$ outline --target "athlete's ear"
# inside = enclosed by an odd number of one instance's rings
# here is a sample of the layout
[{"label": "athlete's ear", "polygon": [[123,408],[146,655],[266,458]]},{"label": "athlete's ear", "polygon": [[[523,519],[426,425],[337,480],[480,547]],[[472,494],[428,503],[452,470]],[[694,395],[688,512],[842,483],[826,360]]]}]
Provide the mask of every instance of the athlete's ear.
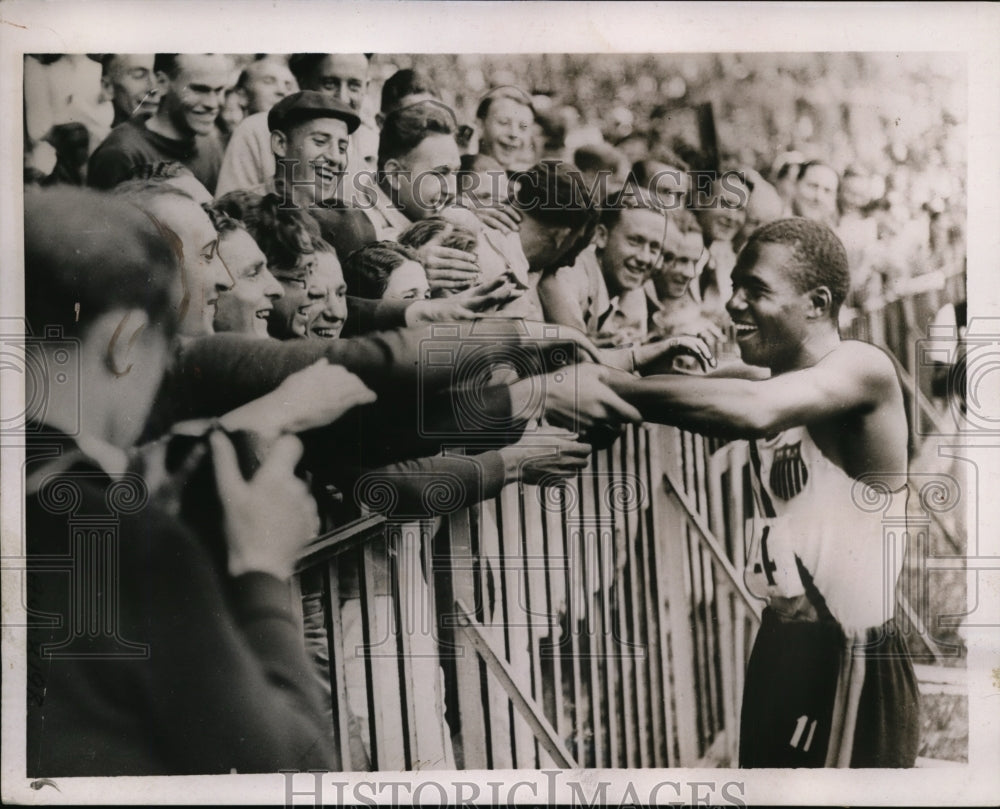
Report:
[{"label": "athlete's ear", "polygon": [[809,296],[812,309],[809,316],[812,318],[825,318],[829,316],[832,303],[832,294],[827,286],[822,285],[810,291]]}]

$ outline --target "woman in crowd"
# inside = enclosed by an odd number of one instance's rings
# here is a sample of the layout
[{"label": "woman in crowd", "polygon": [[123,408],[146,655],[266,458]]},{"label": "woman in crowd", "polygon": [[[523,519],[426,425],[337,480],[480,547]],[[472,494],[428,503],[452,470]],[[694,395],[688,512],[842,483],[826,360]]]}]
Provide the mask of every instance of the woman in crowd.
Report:
[{"label": "woman in crowd", "polygon": [[351,254],[345,263],[343,272],[349,293],[358,297],[378,299],[418,299],[430,297],[430,289],[424,269],[416,253],[410,248],[392,241],[380,241],[369,245]]}]

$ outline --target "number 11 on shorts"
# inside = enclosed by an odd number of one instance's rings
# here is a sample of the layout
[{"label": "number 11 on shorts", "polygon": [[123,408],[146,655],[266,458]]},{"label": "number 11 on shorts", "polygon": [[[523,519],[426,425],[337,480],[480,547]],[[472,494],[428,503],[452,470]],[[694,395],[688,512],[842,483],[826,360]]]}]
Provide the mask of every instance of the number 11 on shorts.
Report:
[{"label": "number 11 on shorts", "polygon": [[811,746],[817,723],[817,719],[813,719],[810,723],[808,716],[802,715],[797,720],[795,730],[790,741],[790,745],[794,748],[798,748],[803,735],[808,725],[808,734],[806,737],[802,748],[803,752],[808,752]]}]

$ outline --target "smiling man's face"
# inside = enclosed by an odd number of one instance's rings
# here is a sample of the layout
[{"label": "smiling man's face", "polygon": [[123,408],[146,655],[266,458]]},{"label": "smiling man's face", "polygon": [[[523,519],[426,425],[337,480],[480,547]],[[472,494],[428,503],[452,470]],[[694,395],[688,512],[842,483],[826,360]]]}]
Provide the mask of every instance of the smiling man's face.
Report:
[{"label": "smiling man's face", "polygon": [[150,200],[148,207],[151,214],[177,236],[182,268],[182,288],[179,294],[179,333],[186,336],[200,336],[213,333],[217,302],[220,295],[235,284],[219,255],[218,247],[219,237],[207,213],[198,203],[186,195],[169,193],[158,195]]},{"label": "smiling man's face", "polygon": [[157,74],[157,86],[161,95],[160,112],[166,114],[174,128],[181,134],[188,136],[211,134],[225,99],[225,92],[232,82],[230,60],[227,56],[208,54],[182,54],[177,57],[177,73],[172,78],[161,72]]},{"label": "smiling man's face", "polygon": [[306,337],[306,327],[310,303],[308,289],[317,259],[317,253],[302,254],[297,266],[291,270],[271,270],[282,288],[283,294],[275,302],[268,320],[268,334],[281,340]]},{"label": "smiling man's face", "polygon": [[666,234],[667,220],[663,212],[645,208],[622,210],[619,220],[609,229],[600,226],[594,238],[609,294],[614,296],[641,286],[650,276],[659,264]]},{"label": "smiling man's face", "polygon": [[321,201],[335,196],[347,163],[347,152],[349,139],[347,122],[336,118],[315,118],[293,126],[287,134],[282,133],[277,142],[276,157],[291,164],[293,177],[297,186],[307,186],[313,182],[319,190]]},{"label": "smiling man's face", "polygon": [[246,230],[241,228],[224,233],[220,240],[219,254],[234,280],[233,287],[219,295],[214,322],[216,332],[236,332],[263,337],[267,335],[267,321],[276,301],[282,296],[284,290],[267,268],[265,256]]},{"label": "smiling man's face", "polygon": [[726,307],[735,327],[742,360],[748,364],[769,368],[777,374],[794,368],[808,331],[809,293],[800,289],[794,277],[794,251],[789,245],[765,242],[748,245],[741,253],[732,274],[733,294]]}]

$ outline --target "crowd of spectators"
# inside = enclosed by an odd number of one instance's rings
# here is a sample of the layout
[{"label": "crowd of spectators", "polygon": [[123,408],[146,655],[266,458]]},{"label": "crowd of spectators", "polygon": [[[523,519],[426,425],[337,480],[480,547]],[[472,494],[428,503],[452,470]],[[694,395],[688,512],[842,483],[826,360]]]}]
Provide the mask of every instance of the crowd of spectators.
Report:
[{"label": "crowd of spectators", "polygon": [[[853,308],[883,297],[899,277],[961,262],[961,181],[951,177],[950,129],[916,155],[898,135],[880,152],[851,153],[843,133],[867,133],[864,108],[843,101],[846,124],[824,142],[830,107],[815,100],[840,77],[890,68],[835,59],[720,56],[690,59],[671,71],[651,57],[619,60],[617,76],[568,57],[496,65],[488,82],[483,59],[346,54],[27,56],[25,61],[26,315],[35,332],[54,325],[78,340],[81,426],[70,430],[72,404],[54,384],[37,435],[74,458],[53,468],[51,452],[29,450],[28,541],[32,552],[64,553],[65,520],[45,505],[50,488],[83,469],[85,502],[98,502],[123,474],[138,474],[152,493],[147,510],[121,523],[124,635],[154,646],[154,656],[126,664],[98,657],[48,660],[42,650],[60,639],[56,628],[37,629],[30,646],[47,676],[47,695],[28,711],[29,773],[58,776],[264,771],[330,767],[329,700],[310,673],[321,650],[301,641],[324,635],[319,594],[304,580],[301,617],[290,610],[289,578],[307,539],[361,514],[423,503],[427,481],[454,481],[456,509],[495,496],[507,482],[549,482],[578,473],[596,440],[640,416],[606,384],[602,365],[637,374],[704,372],[727,342],[730,277],[740,247],[758,226],[792,215],[820,220],[840,233],[851,258]],[[775,132],[733,137],[761,81],[798,94],[812,72],[812,90],[791,122],[772,100],[755,110]],[[57,614],[70,608],[67,595],[48,585],[33,592],[31,609]],[[357,483],[375,477],[396,487],[392,506],[364,501]],[[359,609],[344,592],[346,646],[361,645]],[[710,89],[733,82],[752,90],[738,108],[728,92],[706,107]],[[57,347],[40,340],[32,349],[52,366]],[[351,716],[364,724],[365,700],[349,695]],[[961,112],[951,111],[944,128],[961,126]]]}]

